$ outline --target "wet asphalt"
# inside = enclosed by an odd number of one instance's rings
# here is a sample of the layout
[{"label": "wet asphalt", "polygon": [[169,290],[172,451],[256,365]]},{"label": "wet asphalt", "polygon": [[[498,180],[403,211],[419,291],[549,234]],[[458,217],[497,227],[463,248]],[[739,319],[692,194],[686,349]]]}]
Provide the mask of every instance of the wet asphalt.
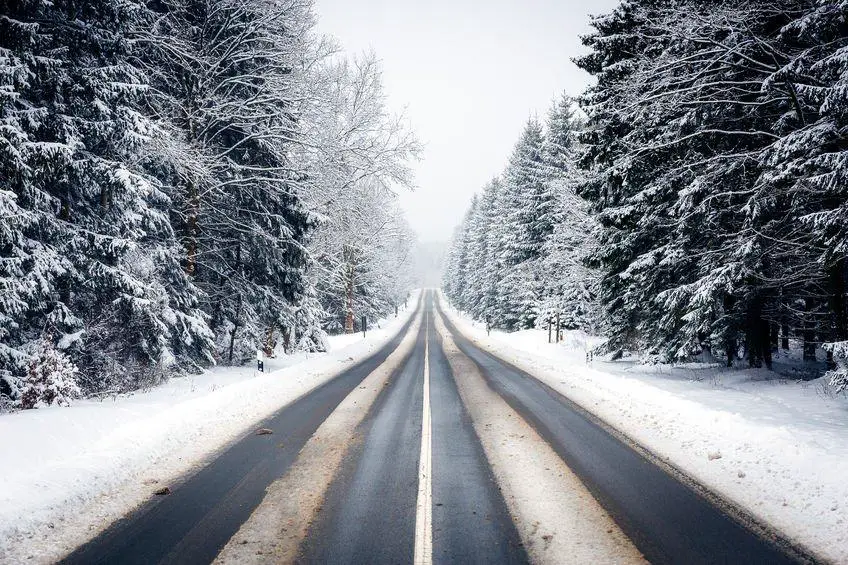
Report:
[{"label": "wet asphalt", "polygon": [[[329,488],[323,506],[300,548],[299,563],[355,564],[411,563],[413,559],[421,436],[425,345],[429,341],[430,390],[432,426],[433,563],[528,563],[528,558],[460,396],[452,373],[434,328],[433,317],[438,307],[433,292],[427,292],[419,305],[425,313],[412,353],[400,364],[356,431],[356,439]],[[782,538],[762,538],[700,493],[624,441],[559,393],[507,362],[473,345],[444,318],[460,350],[478,366],[490,387],[535,428],[582,481],[648,560],[657,564],[781,564],[813,561]],[[156,497],[63,560],[69,564],[209,564],[262,500],[267,486],[286,472],[307,440],[343,399],[397,347],[415,315],[400,334],[378,352],[278,412],[263,424],[276,432],[272,435],[244,437],[164,497]]]},{"label": "wet asphalt", "polygon": [[422,427],[425,341],[429,340],[429,361],[432,431],[433,563],[528,563],[527,557],[468,415],[462,403],[452,374],[436,334],[433,319],[434,300],[430,292],[425,298],[423,322],[412,354],[395,374],[357,430],[361,440],[353,449],[330,488],[318,519],[310,530],[302,547],[299,562],[331,564],[386,564],[409,563],[413,561],[418,480]]}]

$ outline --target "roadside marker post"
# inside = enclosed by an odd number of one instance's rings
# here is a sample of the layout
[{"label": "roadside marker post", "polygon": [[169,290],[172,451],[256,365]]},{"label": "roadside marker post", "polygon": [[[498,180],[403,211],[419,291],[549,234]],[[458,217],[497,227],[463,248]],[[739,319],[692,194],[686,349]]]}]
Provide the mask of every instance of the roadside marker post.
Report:
[{"label": "roadside marker post", "polygon": [[264,353],[261,349],[257,349],[256,354],[257,366],[257,370],[264,373]]}]

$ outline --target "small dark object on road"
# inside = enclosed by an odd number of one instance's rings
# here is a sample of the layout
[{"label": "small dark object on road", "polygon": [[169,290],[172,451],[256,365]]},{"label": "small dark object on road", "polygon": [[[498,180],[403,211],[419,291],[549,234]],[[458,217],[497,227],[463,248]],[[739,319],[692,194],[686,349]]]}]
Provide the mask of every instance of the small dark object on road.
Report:
[{"label": "small dark object on road", "polygon": [[171,493],[171,489],[166,486],[161,488],[154,491],[153,494],[159,496],[168,495]]},{"label": "small dark object on road", "polygon": [[266,428],[261,428],[257,430],[256,435],[269,435],[274,433],[273,430]]}]

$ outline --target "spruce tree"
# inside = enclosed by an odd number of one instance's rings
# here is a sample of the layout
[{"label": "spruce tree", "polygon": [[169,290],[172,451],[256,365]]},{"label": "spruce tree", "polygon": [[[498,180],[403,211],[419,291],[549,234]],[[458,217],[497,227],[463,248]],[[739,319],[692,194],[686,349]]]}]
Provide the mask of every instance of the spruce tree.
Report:
[{"label": "spruce tree", "polygon": [[779,50],[769,50],[793,6],[786,1],[784,13],[763,2],[734,7],[722,1],[705,5],[688,2],[629,2],[611,15],[596,21],[597,33],[585,40],[596,52],[577,61],[599,81],[582,100],[590,116],[584,162],[594,172],[581,191],[598,209],[604,229],[596,260],[605,270],[601,294],[613,325],[612,348],[633,345],[663,359],[687,358],[706,347],[734,359],[739,342],[744,343],[751,364],[770,363],[770,319],[774,319],[780,264],[774,261],[770,235],[778,233],[786,203],[775,199],[763,181],[766,163],[763,157],[784,129],[795,127],[791,84],[769,81],[785,62]]},{"label": "spruce tree", "polygon": [[519,140],[516,144],[504,173],[502,197],[499,201],[499,213],[504,220],[497,227],[500,236],[499,257],[503,270],[497,289],[497,317],[494,325],[510,330],[532,328],[537,317],[537,305],[541,290],[541,277],[539,261],[545,239],[552,230],[553,199],[546,183],[546,171],[543,152],[544,139],[542,127],[538,120],[530,119],[526,125]]},{"label": "spruce tree", "polygon": [[558,317],[563,328],[597,330],[600,318],[595,300],[597,281],[596,272],[585,265],[588,255],[594,250],[596,223],[588,211],[588,204],[576,194],[582,178],[581,172],[577,169],[578,138],[582,125],[575,112],[575,101],[564,94],[550,109],[545,126],[546,130],[544,152],[548,173],[546,181],[553,203],[551,214],[552,231],[544,242],[542,256],[542,294],[539,299],[540,318],[536,325],[546,325]]},{"label": "spruce tree", "polygon": [[[0,111],[4,141],[0,167],[21,212],[15,233],[3,247],[3,278],[15,278],[18,289],[30,287],[12,309],[15,322],[5,324],[4,351],[18,350],[6,371],[20,374],[30,343],[52,334],[80,371],[79,380],[86,390],[130,386],[162,375],[177,362],[196,362],[208,357],[209,337],[204,321],[191,302],[172,303],[166,289],[175,285],[187,289],[188,281],[167,274],[172,257],[172,236],[167,214],[170,202],[160,183],[146,171],[143,164],[149,141],[160,133],[143,112],[147,86],[145,75],[137,66],[136,44],[130,40],[131,31],[145,16],[145,6],[135,3],[65,1],[50,3],[21,2],[8,6],[0,23],[2,58],[13,63],[11,72],[4,71]],[[27,281],[38,282],[38,291]]]},{"label": "spruce tree", "polygon": [[494,179],[486,185],[478,199],[475,214],[470,218],[469,235],[469,270],[472,274],[463,290],[463,301],[469,312],[475,319],[484,320],[491,317],[491,289],[498,277],[495,271],[496,266],[493,260],[494,250],[490,248],[492,241],[490,234],[495,230],[499,218],[495,216],[496,205],[500,183],[499,179]]}]

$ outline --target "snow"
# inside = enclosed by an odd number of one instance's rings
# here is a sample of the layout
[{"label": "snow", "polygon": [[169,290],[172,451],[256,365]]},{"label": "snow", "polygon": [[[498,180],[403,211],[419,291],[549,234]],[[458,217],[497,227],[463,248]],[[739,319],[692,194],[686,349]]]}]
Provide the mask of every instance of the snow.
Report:
[{"label": "snow", "polygon": [[0,463],[3,488],[0,492],[0,562],[53,562],[149,497],[154,484],[166,485],[200,465],[224,447],[256,427],[260,421],[330,379],[349,366],[378,349],[400,330],[417,305],[419,294],[414,292],[402,314],[382,321],[364,337],[359,334],[330,337],[331,352],[323,354],[304,353],[265,361],[266,373],[257,373],[253,366],[217,368],[198,376],[173,379],[151,390],[130,395],[75,402],[71,407],[49,407],[0,416],[0,431],[5,451]]},{"label": "snow", "polygon": [[834,394],[823,379],[806,382],[785,380],[766,370],[726,370],[716,365],[696,364],[676,366],[597,361],[587,366],[585,354],[593,339],[577,332],[567,333],[564,344],[547,344],[547,331],[531,330],[512,333],[493,331],[487,336],[484,326],[459,315],[442,300],[443,307],[457,328],[480,345],[524,369],[735,505],[826,559],[848,564],[848,396]]}]

